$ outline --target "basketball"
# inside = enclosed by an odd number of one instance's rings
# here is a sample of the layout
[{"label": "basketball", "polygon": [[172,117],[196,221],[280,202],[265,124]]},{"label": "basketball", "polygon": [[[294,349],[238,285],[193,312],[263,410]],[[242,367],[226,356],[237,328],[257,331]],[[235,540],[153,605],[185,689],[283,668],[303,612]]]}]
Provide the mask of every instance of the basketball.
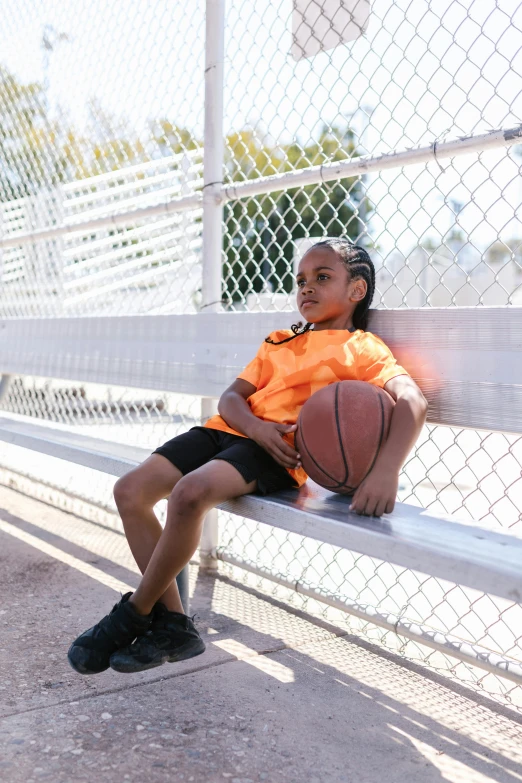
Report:
[{"label": "basketball", "polygon": [[345,494],[352,494],[372,469],[379,451],[388,435],[392,412],[395,404],[393,398],[381,388],[363,381],[341,381],[329,385],[317,391],[306,401],[299,414],[295,442],[304,469],[313,481],[330,491]]}]

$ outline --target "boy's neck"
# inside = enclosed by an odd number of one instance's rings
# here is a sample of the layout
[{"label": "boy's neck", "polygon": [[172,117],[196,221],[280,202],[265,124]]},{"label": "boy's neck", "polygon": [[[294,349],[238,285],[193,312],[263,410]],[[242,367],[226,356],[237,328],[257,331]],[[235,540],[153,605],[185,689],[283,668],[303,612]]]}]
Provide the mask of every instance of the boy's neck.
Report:
[{"label": "boy's neck", "polygon": [[354,327],[352,318],[353,314],[351,313],[345,313],[332,316],[324,320],[313,324],[313,330],[316,331],[328,330],[333,331],[344,331],[353,332],[357,330]]}]

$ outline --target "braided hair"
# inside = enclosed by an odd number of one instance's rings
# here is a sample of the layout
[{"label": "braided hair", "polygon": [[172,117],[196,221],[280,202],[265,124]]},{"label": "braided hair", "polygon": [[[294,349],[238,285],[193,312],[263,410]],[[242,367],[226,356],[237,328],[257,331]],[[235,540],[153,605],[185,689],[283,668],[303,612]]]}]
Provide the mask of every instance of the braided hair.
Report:
[{"label": "braided hair", "polygon": [[[337,253],[340,261],[346,265],[351,280],[363,278],[367,284],[367,291],[365,297],[357,304],[353,316],[353,321],[355,329],[367,330],[368,313],[375,289],[375,270],[373,262],[365,249],[342,237],[337,237],[317,242],[311,249],[327,248]],[[310,330],[313,323],[306,323],[304,327],[301,321],[290,327],[294,335],[278,342],[273,341],[269,337],[265,338],[265,342],[278,345],[294,339]]]}]

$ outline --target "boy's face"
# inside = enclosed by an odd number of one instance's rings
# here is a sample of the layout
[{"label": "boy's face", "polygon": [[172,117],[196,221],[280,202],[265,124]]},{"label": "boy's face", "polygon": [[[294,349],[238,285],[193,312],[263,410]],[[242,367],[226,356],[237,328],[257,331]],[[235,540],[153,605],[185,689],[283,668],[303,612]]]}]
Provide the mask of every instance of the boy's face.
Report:
[{"label": "boy's face", "polygon": [[367,284],[363,279],[350,281],[347,268],[338,258],[337,254],[332,250],[322,248],[316,250],[312,248],[303,257],[300,263],[296,277],[297,289],[297,305],[300,313],[309,323],[319,323],[342,317],[350,317],[358,303],[366,296]]}]

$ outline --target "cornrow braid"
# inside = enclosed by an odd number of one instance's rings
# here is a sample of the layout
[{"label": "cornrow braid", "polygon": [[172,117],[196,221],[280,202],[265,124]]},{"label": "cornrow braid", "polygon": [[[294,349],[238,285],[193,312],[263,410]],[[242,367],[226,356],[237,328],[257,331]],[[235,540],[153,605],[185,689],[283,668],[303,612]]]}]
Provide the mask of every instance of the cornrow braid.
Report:
[{"label": "cornrow braid", "polygon": [[[311,249],[326,248],[335,252],[347,268],[351,279],[364,279],[367,284],[367,291],[365,297],[357,304],[353,316],[354,329],[366,330],[368,322],[368,312],[375,292],[375,270],[373,262],[365,249],[342,237],[323,240],[315,244]],[[290,327],[294,335],[276,343],[268,337],[264,341],[276,345],[285,343],[309,331],[313,324],[307,322],[304,328],[301,321]]]},{"label": "cornrow braid", "polygon": [[294,324],[290,327],[294,335],[278,342],[273,341],[270,337],[265,338],[265,342],[276,345],[282,344],[289,341],[294,339],[294,338],[303,334],[310,330],[312,323],[308,323],[308,321],[304,327],[301,321],[296,324]]}]

